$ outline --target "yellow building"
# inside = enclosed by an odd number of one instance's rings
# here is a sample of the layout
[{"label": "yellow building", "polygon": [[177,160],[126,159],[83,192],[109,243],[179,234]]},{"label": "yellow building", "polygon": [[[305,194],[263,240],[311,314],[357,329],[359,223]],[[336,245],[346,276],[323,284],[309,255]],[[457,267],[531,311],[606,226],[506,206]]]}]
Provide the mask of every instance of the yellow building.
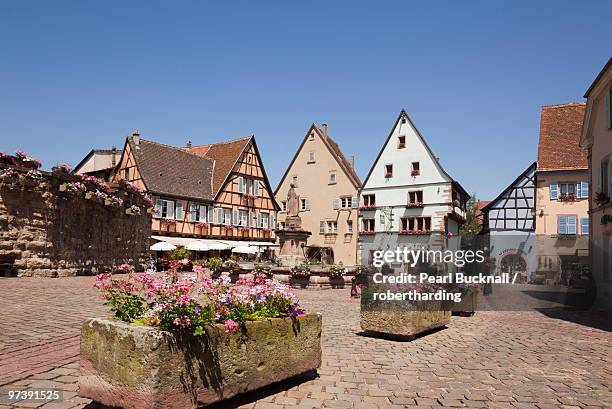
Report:
[{"label": "yellow building", "polygon": [[579,146],[585,110],[585,103],[572,103],[542,107],[538,152],[536,212],[536,273],[545,283],[571,285],[577,278],[588,263],[588,236],[589,232],[588,213],[588,170],[587,151]]},{"label": "yellow building", "polygon": [[303,229],[312,233],[308,240],[308,247],[304,249],[306,257],[312,261],[322,261],[328,264],[339,263],[351,266],[357,264],[358,208],[358,191],[361,185],[360,179],[354,171],[353,164],[346,159],[336,142],[327,134],[327,124],[318,127],[313,124],[304,137],[275,192],[275,197],[281,208],[278,217],[279,228],[283,228],[286,216],[286,201],[289,188],[293,184],[299,199],[299,209]]}]

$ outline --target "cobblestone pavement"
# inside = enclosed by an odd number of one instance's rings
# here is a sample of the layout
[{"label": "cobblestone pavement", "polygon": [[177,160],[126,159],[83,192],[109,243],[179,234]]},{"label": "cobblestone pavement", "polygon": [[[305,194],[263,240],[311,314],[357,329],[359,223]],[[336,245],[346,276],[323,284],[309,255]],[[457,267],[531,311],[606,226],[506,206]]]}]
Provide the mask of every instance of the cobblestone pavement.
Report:
[{"label": "cobblestone pavement", "polygon": [[[480,312],[470,318],[454,317],[447,328],[409,342],[400,342],[362,336],[358,319],[359,305],[345,290],[297,290],[305,307],[323,313],[323,363],[316,376],[299,378],[219,404],[215,408],[291,409],[296,408],[419,408],[454,407],[513,409],[543,409],[612,408],[612,333],[598,328],[609,328],[610,323],[603,322],[606,317],[580,312],[556,314],[553,318],[537,312]],[[78,277],[65,279],[0,279],[0,384],[5,388],[62,388],[65,400],[57,404],[46,404],[44,408],[96,407],[78,396],[76,381],[78,374],[78,335],[83,318],[109,314],[91,287],[92,278]],[[20,407],[38,407],[31,402],[24,402]]]}]

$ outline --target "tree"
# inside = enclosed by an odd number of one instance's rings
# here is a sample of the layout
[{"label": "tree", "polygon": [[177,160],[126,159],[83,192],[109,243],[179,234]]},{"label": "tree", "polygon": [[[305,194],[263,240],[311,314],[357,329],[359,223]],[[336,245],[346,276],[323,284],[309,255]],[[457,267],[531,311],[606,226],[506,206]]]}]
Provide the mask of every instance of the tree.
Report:
[{"label": "tree", "polygon": [[478,218],[479,209],[477,203],[476,194],[474,193],[468,201],[466,207],[466,222],[461,226],[460,233],[463,238],[470,240],[480,233],[482,227]]}]

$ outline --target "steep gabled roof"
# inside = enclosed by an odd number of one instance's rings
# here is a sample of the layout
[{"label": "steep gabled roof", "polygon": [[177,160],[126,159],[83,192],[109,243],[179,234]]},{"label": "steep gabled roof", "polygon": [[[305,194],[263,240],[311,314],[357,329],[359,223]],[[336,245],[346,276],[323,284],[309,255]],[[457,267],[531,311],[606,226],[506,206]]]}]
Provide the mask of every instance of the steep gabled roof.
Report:
[{"label": "steep gabled roof", "polygon": [[235,165],[247,148],[250,142],[254,140],[253,136],[242,137],[242,138],[210,144],[191,147],[187,149],[197,155],[203,157],[210,159],[214,161],[214,170],[212,178],[212,183],[213,195],[215,198],[225,184]]},{"label": "steep gabled roof", "polygon": [[211,159],[197,155],[182,148],[178,148],[146,140],[139,137],[136,141],[134,136],[129,136],[125,142],[130,148],[140,174],[147,189],[152,192],[160,194],[178,197],[191,198],[207,201],[213,201],[212,187],[211,183],[214,165]]},{"label": "steep gabled roof", "polygon": [[446,171],[431,149],[428,143],[405,110],[402,109],[395,122],[389,134],[381,148],[374,162],[373,163],[363,184],[365,186],[371,175],[385,148],[388,144],[393,135],[393,133],[402,117],[406,118],[410,125],[415,131],[417,135],[425,147],[434,162],[445,176],[468,198],[470,197],[466,190],[454,179]]},{"label": "steep gabled roof", "polygon": [[582,132],[586,103],[579,102],[542,107],[538,151],[538,171],[579,170],[588,169],[587,150],[579,146]]},{"label": "steep gabled roof", "polygon": [[342,170],[356,189],[361,188],[361,182],[359,177],[355,171],[352,164],[346,159],[339,146],[329,135],[313,123],[309,128],[286,170],[280,180],[274,193],[276,195],[280,187],[283,183],[304,145],[312,131],[316,132],[323,142]]},{"label": "steep gabled roof", "polygon": [[524,171],[510,184],[494,199],[492,201],[482,202],[486,204],[480,208],[481,213],[486,213],[502,199],[509,192],[516,186],[519,181],[533,172],[537,169],[537,162],[534,162]]},{"label": "steep gabled roof", "polygon": [[[90,158],[96,154],[111,155],[114,153],[119,158],[121,157],[122,151],[118,149],[92,149],[74,168],[74,172],[77,173],[80,169]],[[110,170],[113,167],[109,167]]]},{"label": "steep gabled roof", "polygon": [[584,98],[588,98],[590,94],[597,85],[606,72],[611,66],[612,68],[612,58],[609,58],[609,59],[597,76],[584,95]]}]

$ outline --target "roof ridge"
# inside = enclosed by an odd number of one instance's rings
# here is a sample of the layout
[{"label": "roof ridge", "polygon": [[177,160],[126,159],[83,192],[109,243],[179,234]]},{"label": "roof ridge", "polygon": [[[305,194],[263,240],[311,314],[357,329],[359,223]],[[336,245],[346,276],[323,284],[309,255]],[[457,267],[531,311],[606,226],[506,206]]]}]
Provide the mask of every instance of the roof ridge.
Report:
[{"label": "roof ridge", "polygon": [[562,104],[546,105],[542,105],[542,108],[559,108],[573,106],[577,106],[586,105],[586,102],[570,102]]},{"label": "roof ridge", "polygon": [[[215,160],[208,157],[202,156],[190,151],[183,147],[178,147],[146,139],[140,138],[141,143],[142,141],[146,142],[167,148],[173,149],[179,151],[195,156],[199,158],[203,158],[209,161],[214,161]],[[129,140],[133,142],[133,136],[128,136]]]},{"label": "roof ridge", "polygon": [[231,139],[218,142],[214,142],[200,145],[195,145],[191,147],[193,148],[201,147],[205,146],[218,145],[224,144],[237,142],[239,141],[252,139],[255,135],[249,135],[247,136],[239,137]]}]

